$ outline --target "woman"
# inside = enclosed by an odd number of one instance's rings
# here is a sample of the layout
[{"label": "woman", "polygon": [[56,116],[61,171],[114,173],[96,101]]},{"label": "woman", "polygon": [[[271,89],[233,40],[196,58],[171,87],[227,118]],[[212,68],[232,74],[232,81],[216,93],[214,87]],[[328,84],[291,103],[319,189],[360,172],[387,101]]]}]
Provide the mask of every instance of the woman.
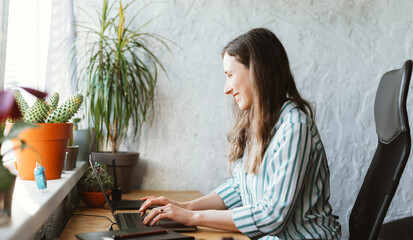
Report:
[{"label": "woman", "polygon": [[339,239],[341,235],[341,226],[333,216],[329,201],[329,171],[323,145],[313,119],[313,114],[309,103],[302,98],[296,88],[286,53],[281,43],[273,33],[266,29],[259,28],[252,30],[230,42],[223,50],[223,66],[227,78],[224,93],[233,96],[238,107],[235,107],[235,122],[228,137],[230,147],[228,156],[229,168],[234,162],[233,178],[207,195],[189,202],[178,202],[162,197],[147,197],[140,210],[142,215],[150,205],[158,204],[162,206],[150,212],[143,222],[154,224],[161,219],[169,218],[187,225],[196,225],[225,230],[242,232],[251,238],[274,239]]}]

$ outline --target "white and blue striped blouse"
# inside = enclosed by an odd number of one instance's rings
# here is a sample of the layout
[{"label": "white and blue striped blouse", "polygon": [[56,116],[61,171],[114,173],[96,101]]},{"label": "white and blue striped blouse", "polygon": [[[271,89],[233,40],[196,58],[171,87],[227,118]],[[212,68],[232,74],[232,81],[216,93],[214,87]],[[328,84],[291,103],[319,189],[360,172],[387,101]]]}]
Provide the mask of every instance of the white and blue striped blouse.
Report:
[{"label": "white and blue striped blouse", "polygon": [[341,227],[339,223],[332,215],[332,209],[329,203],[330,192],[329,179],[329,171],[324,149],[316,126],[313,120],[302,111],[291,101],[287,101],[282,107],[280,117],[274,128],[274,134],[265,154],[257,175],[245,172],[242,158],[233,170],[233,178],[214,190],[223,200],[228,209],[232,209],[233,219],[237,228],[243,233],[251,238],[270,239],[341,239]]}]

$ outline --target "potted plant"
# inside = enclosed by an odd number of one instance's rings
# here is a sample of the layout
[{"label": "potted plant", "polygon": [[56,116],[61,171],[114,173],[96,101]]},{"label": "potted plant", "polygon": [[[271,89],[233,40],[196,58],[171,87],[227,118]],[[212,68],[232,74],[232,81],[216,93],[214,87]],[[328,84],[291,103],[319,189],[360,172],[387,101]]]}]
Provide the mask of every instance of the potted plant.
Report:
[{"label": "potted plant", "polygon": [[76,166],[77,156],[78,158],[79,145],[75,144],[74,141],[74,135],[76,130],[78,130],[78,124],[80,120],[80,118],[73,118],[72,123],[73,121],[73,130],[72,137],[69,139],[67,148],[65,165],[64,170],[68,171],[73,170]]},{"label": "potted plant", "polygon": [[[82,199],[86,206],[91,207],[102,207],[105,205],[106,201],[91,167],[90,165],[88,169],[84,174],[80,180],[78,184],[80,195]],[[107,170],[106,165],[95,162],[94,167],[97,171],[102,183],[103,183],[105,188],[108,195],[110,195],[110,190],[113,186],[114,181],[112,176],[108,174]]]},{"label": "potted plant", "polygon": [[[23,140],[26,145],[31,147],[22,149],[16,147],[22,144],[18,141],[12,139],[12,144],[16,158],[16,167],[18,171],[19,178],[23,180],[34,180],[34,169],[38,161],[45,169],[45,173],[48,180],[60,178],[62,173],[68,141],[71,138],[73,130],[73,123],[67,123],[71,118],[79,109],[83,101],[83,97],[80,93],[74,95],[59,106],[59,94],[55,93],[48,99],[39,98],[35,100],[34,104],[30,107],[22,96],[19,90],[14,90],[16,101],[25,122],[35,124],[37,128],[28,129],[22,132],[18,135],[19,139]],[[9,124],[10,128],[13,125]]]},{"label": "potted plant", "polygon": [[[124,192],[129,192],[133,169],[139,158],[139,152],[119,152],[119,146],[128,134],[130,123],[133,128],[132,134],[134,139],[139,135],[142,124],[150,119],[153,113],[152,109],[154,102],[155,88],[158,76],[158,67],[165,71],[164,67],[151,49],[153,45],[157,43],[169,49],[163,38],[155,34],[142,32],[142,27],[149,23],[148,22],[139,27],[132,27],[131,21],[127,24],[125,12],[130,3],[123,8],[121,0],[111,3],[107,0],[103,0],[103,9],[98,15],[98,26],[80,25],[83,30],[77,35],[80,39],[85,35],[86,51],[77,56],[85,66],[80,68],[79,83],[83,83],[86,95],[87,113],[93,123],[98,147],[110,142],[111,152],[92,152],[93,160],[112,166],[112,160],[116,159],[118,181]],[[119,2],[119,11],[113,14],[114,6],[115,2]],[[112,167],[108,167],[108,171],[112,175]],[[129,19],[136,19],[136,15]]]},{"label": "potted plant", "polygon": [[[23,121],[16,121],[11,129],[9,129],[8,134],[4,135],[5,130],[6,126],[5,121],[8,119],[17,119],[21,118],[21,113],[17,105],[13,92],[10,89],[5,91],[0,91],[0,161],[0,225],[8,219],[11,215],[11,202],[14,190],[14,185],[16,176],[9,171],[3,164],[3,156],[11,150],[4,152],[6,153],[1,154],[1,147],[4,141],[12,139],[16,139],[20,132],[26,128],[35,127],[31,124],[24,123]],[[37,91],[33,89],[27,88],[23,88],[28,92],[34,96],[42,98],[46,96],[46,93]],[[23,143],[21,146],[24,147]]]}]

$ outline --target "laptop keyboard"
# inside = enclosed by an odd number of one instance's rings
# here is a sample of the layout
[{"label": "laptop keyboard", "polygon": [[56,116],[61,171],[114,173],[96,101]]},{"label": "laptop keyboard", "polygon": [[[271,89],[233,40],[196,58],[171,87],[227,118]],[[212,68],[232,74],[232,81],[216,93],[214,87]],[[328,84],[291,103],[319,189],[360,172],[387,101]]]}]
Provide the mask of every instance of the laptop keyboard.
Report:
[{"label": "laptop keyboard", "polygon": [[119,213],[114,216],[118,217],[118,221],[120,225],[119,227],[123,230],[124,229],[138,228],[147,227],[147,226],[143,224],[143,217],[138,213]]},{"label": "laptop keyboard", "polygon": [[[143,223],[143,219],[148,215],[141,216],[140,213],[127,213],[121,212],[123,213],[117,213],[117,214],[113,216],[115,217],[120,229],[123,230],[127,229],[146,228],[151,226],[149,225],[144,225]],[[190,227],[192,226],[186,226],[182,224],[169,219],[160,219],[155,225],[155,227],[163,227],[173,231],[180,232],[193,232],[197,230],[196,226]]]}]

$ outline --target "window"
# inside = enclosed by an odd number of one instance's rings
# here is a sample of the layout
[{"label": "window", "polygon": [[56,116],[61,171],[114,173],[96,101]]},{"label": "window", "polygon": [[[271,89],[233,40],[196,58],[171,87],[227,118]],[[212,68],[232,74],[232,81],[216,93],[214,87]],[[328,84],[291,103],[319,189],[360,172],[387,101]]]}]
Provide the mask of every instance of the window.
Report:
[{"label": "window", "polygon": [[60,93],[61,98],[65,99],[73,94],[77,90],[72,78],[76,76],[73,73],[75,69],[71,64],[70,55],[70,49],[74,41],[75,32],[73,8],[73,0],[61,0],[57,1],[47,0],[11,0],[7,1],[1,0],[6,6],[8,1],[7,34],[4,79],[3,85],[5,89],[20,86],[30,87],[51,93],[56,91]]},{"label": "window", "polygon": [[42,90],[45,90],[45,80],[49,40],[50,22],[51,17],[50,13],[51,5],[51,0],[13,0],[9,2],[9,8],[7,34],[7,39],[4,88],[10,88],[16,86],[24,86]]}]

